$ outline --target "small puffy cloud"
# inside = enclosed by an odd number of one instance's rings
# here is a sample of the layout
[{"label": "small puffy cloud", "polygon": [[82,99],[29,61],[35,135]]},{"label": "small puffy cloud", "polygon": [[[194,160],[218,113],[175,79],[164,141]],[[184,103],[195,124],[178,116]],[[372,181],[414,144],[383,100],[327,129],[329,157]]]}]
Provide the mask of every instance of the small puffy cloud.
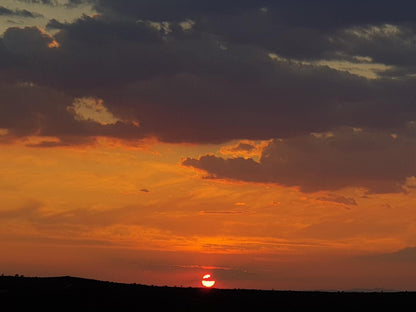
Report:
[{"label": "small puffy cloud", "polygon": [[[407,177],[416,175],[416,164],[413,160],[416,156],[416,141],[415,137],[398,136],[394,138],[388,133],[384,133],[368,131],[356,131],[350,128],[342,128],[332,132],[333,136],[324,136],[310,135],[291,138],[274,140],[265,148],[258,163],[252,159],[236,158],[225,159],[211,155],[202,156],[198,159],[187,158],[182,164],[206,171],[209,178],[218,178],[267,183],[274,183],[287,186],[295,186],[306,192],[313,192],[323,190],[335,190],[347,187],[359,187],[375,193],[402,192]],[[324,199],[354,205],[355,201],[348,199],[336,197],[330,197]]]},{"label": "small puffy cloud", "polygon": [[258,141],[242,140],[236,144],[230,145],[226,145],[221,148],[219,152],[223,155],[235,157],[254,158],[259,158],[263,150],[271,141]]},{"label": "small puffy cloud", "polygon": [[81,98],[75,98],[73,104],[66,109],[74,114],[74,118],[78,120],[88,120],[96,122],[102,125],[115,124],[120,120],[113,115],[103,104],[103,100],[101,99],[90,97],[85,97]]},{"label": "small puffy cloud", "polygon": [[188,19],[185,20],[179,23],[179,25],[182,29],[183,31],[187,31],[191,30],[194,26],[195,25],[195,21]]}]

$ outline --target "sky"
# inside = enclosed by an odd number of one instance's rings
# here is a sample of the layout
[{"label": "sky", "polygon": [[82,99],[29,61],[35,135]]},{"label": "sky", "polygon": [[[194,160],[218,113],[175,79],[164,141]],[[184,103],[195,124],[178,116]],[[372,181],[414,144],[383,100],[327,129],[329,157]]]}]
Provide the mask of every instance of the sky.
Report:
[{"label": "sky", "polygon": [[203,274],[212,274],[219,288],[318,290],[385,289],[416,290],[416,26],[414,1],[244,0],[237,1],[211,0],[2,0],[0,6],[0,272],[7,275],[46,276],[67,275],[139,284],[199,287]]}]

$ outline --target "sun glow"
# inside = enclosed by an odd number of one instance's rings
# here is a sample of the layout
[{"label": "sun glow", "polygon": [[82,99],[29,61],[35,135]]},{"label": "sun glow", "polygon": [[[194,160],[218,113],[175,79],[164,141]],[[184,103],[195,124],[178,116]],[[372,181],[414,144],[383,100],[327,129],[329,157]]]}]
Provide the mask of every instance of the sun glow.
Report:
[{"label": "sun glow", "polygon": [[203,277],[203,278],[201,282],[202,285],[207,288],[210,288],[214,286],[216,282],[217,281],[213,280],[211,274],[205,274]]}]

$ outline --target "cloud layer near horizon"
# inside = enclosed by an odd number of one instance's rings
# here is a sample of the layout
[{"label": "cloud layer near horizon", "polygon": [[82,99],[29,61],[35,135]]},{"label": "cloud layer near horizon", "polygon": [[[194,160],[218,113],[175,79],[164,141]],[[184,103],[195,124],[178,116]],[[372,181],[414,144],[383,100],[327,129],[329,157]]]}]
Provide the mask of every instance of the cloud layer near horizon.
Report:
[{"label": "cloud layer near horizon", "polygon": [[302,136],[286,140],[274,140],[264,149],[261,157],[258,162],[250,158],[230,158],[226,159],[212,155],[202,156],[198,159],[187,158],[183,161],[184,165],[204,170],[208,173],[208,178],[219,179],[229,179],[265,183],[274,183],[286,186],[298,186],[304,192],[313,192],[323,190],[331,191],[347,187],[357,187],[364,188],[373,193],[402,192],[406,182],[407,177],[416,175],[416,141],[402,136],[386,135],[375,132],[365,132],[348,128],[343,128],[333,133]]},{"label": "cloud layer near horizon", "polygon": [[[366,187],[375,192],[397,190],[414,171],[413,161],[401,162],[402,155],[414,155],[414,132],[411,125],[416,118],[415,96],[416,33],[413,1],[399,1],[393,5],[386,1],[302,1],[190,1],[186,0],[128,1],[97,0],[93,1],[70,1],[66,4],[74,6],[89,2],[98,14],[93,16],[84,16],[71,22],[54,19],[50,20],[45,31],[36,27],[10,27],[0,39],[0,143],[33,136],[54,137],[56,141],[38,143],[44,147],[86,143],[99,136],[133,139],[153,137],[165,142],[220,143],[238,139],[261,140],[273,139],[259,163],[245,159],[222,159],[205,157],[185,163],[219,176],[300,186],[304,190],[331,189],[350,185]],[[89,98],[100,104],[93,115],[84,116],[73,108]],[[330,132],[337,133],[329,145],[309,134]],[[311,177],[321,173],[313,166],[330,163],[321,180],[313,182]],[[362,128],[363,134],[345,137],[345,127]],[[366,139],[373,144],[362,150],[357,138],[361,141],[364,133],[371,133]],[[115,122],[105,123],[96,115],[104,111]],[[237,162],[246,169],[241,177],[233,169]],[[280,161],[282,150],[290,155],[284,167]],[[374,160],[379,155],[385,155],[386,167]],[[31,1],[45,6],[58,5],[50,1]],[[308,147],[315,147],[314,159],[310,158]],[[4,6],[4,12],[21,12]],[[350,156],[339,157],[340,151]]]}]

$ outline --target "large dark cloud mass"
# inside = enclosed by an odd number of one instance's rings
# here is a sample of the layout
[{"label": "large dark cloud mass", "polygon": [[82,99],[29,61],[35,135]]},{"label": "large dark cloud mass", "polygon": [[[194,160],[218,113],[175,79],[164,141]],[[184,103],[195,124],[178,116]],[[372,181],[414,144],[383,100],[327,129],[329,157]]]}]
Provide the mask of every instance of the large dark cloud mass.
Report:
[{"label": "large dark cloud mass", "polygon": [[[0,128],[4,129],[1,141],[8,141],[28,136],[53,136],[68,144],[87,141],[96,136],[107,136],[125,139],[138,139],[150,136],[169,142],[217,143],[237,139],[285,139],[285,146],[296,146],[293,156],[302,159],[302,144],[309,144],[311,132],[339,131],[345,127],[358,127],[369,133],[376,133],[383,142],[380,153],[403,141],[413,142],[413,132],[408,130],[408,124],[416,119],[416,77],[416,33],[413,1],[315,1],[297,0],[293,1],[247,0],[242,1],[162,0],[93,0],[89,1],[68,1],[69,6],[90,2],[98,14],[92,17],[86,16],[72,22],[52,19],[46,27],[53,35],[35,27],[8,28],[0,39],[0,96]],[[73,100],[86,97],[99,99],[118,121],[112,124],[99,123],[92,119],[77,118],[71,107]],[[294,173],[290,166],[286,178],[281,177],[281,164],[262,159],[260,164],[249,164],[242,160],[224,161],[227,167],[239,161],[254,175],[259,175],[256,166],[280,175],[243,179],[268,180],[288,185],[298,184],[303,173]],[[355,184],[372,188],[367,180],[388,180],[394,184],[413,174],[413,166],[405,173],[397,169],[396,176],[380,176],[370,173],[350,177],[338,185]],[[372,73],[377,79],[340,70],[336,62],[360,69],[370,64],[379,67]],[[357,170],[370,153],[362,154],[351,155],[354,164],[343,163]],[[326,162],[336,151],[332,149],[314,156]],[[270,159],[279,154],[277,140],[270,147]],[[404,153],[413,145],[409,143],[397,147]],[[401,133],[396,141],[387,140],[391,133]],[[53,5],[54,1],[28,1],[46,5]],[[233,169],[222,168],[233,173],[220,175],[236,178]],[[329,188],[334,177],[328,176],[328,184],[321,187]],[[332,61],[333,67],[325,66],[323,61]],[[307,178],[301,188],[308,189]],[[340,140],[337,147],[349,142]],[[400,157],[398,152],[388,157]],[[195,166],[200,168],[203,158]]]},{"label": "large dark cloud mass", "polygon": [[326,134],[304,136],[293,138],[289,140],[275,140],[265,148],[258,163],[252,159],[237,158],[225,159],[211,155],[202,156],[198,159],[187,158],[182,164],[207,171],[210,178],[224,178],[265,183],[275,183],[287,186],[299,186],[303,192],[312,192],[322,190],[334,190],[349,186],[362,187],[373,193],[398,192],[402,191],[408,176],[416,175],[416,139],[373,132],[365,132],[348,128],[342,128],[330,135]]}]

